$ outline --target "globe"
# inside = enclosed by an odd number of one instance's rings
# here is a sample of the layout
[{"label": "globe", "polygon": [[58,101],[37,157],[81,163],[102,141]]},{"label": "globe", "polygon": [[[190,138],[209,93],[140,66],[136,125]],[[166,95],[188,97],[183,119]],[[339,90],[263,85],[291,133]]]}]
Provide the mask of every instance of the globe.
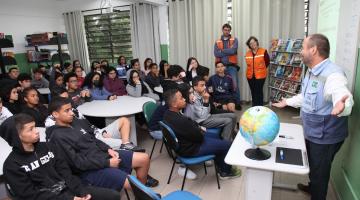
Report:
[{"label": "globe", "polygon": [[279,119],[275,112],[268,108],[263,106],[255,106],[246,110],[243,114],[240,119],[239,125],[241,135],[244,139],[256,148],[249,149],[245,151],[245,154],[248,158],[256,160],[264,160],[270,158],[271,154],[267,150],[259,148],[259,146],[266,145],[270,143],[276,138],[279,131],[280,125]]}]

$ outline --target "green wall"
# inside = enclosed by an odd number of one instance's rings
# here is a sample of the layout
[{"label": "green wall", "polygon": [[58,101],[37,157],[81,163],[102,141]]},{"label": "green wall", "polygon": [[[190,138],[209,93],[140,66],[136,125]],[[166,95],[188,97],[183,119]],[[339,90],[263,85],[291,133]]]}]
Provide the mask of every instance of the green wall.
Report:
[{"label": "green wall", "polygon": [[29,73],[30,75],[30,70],[37,67],[37,64],[35,63],[28,63],[26,55],[26,53],[17,53],[19,54],[15,54],[15,58],[17,63],[17,65],[19,68],[21,73]]},{"label": "green wall", "polygon": [[341,200],[359,200],[360,198],[360,136],[360,125],[359,121],[360,117],[360,50],[359,48],[358,62],[356,72],[354,99],[355,104],[354,105],[351,116],[349,118],[349,135],[341,149],[335,158],[332,168],[331,178],[334,184],[336,192],[337,192]]},{"label": "green wall", "polygon": [[169,45],[167,44],[162,44],[160,45],[161,55],[161,59],[164,60],[168,61],[169,53]]}]

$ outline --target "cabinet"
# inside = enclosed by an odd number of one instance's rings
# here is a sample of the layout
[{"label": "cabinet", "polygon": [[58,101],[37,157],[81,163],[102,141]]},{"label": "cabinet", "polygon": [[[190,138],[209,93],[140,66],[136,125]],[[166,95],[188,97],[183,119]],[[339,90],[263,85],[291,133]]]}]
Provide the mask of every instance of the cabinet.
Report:
[{"label": "cabinet", "polygon": [[[10,65],[15,65],[17,64],[15,59],[14,56],[10,56],[9,54],[5,55],[3,55],[2,48],[10,48],[14,47],[14,45],[11,39],[7,38],[5,35],[5,38],[0,39],[0,61],[1,73],[3,74],[7,73],[6,72],[5,66]],[[11,36],[9,37],[11,38]]]},{"label": "cabinet", "polygon": [[276,102],[281,100],[281,98],[288,98],[293,96],[297,94],[301,91],[301,82],[305,71],[305,67],[302,63],[300,54],[303,40],[301,39],[289,39],[285,40],[279,39],[274,39],[272,42],[272,46],[270,50],[271,58],[269,70],[269,86],[270,102]]},{"label": "cabinet", "polygon": [[[59,62],[62,67],[65,60],[70,60],[70,56],[67,50],[62,50],[62,45],[68,44],[67,37],[65,33],[61,33],[53,32],[52,33],[48,32],[48,33],[37,34],[27,35],[25,38],[28,44],[26,47],[35,47],[31,50],[27,50],[27,54],[28,62],[32,63],[49,62]],[[40,46],[55,46],[58,48],[56,49],[40,48]]]}]

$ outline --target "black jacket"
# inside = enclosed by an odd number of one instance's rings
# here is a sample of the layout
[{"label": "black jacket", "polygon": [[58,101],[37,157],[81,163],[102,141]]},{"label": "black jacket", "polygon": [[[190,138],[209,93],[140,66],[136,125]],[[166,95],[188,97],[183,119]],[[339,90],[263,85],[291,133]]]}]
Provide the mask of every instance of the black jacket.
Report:
[{"label": "black jacket", "polygon": [[172,128],[179,142],[179,149],[177,153],[182,156],[192,156],[198,152],[202,143],[203,143],[204,136],[200,127],[196,122],[180,113],[172,112],[174,111],[166,110],[164,116],[164,122]]},{"label": "black jacket", "polygon": [[62,154],[74,173],[79,174],[88,170],[93,170],[107,168],[110,164],[108,152],[109,146],[101,141],[95,138],[94,129],[88,122],[87,120],[83,120],[74,118],[70,127],[54,125],[46,129],[46,139],[50,144],[55,146]]},{"label": "black jacket", "polygon": [[31,116],[35,119],[36,127],[45,127],[45,121],[48,115],[48,110],[43,104],[39,103],[35,108],[31,108],[26,105],[23,105],[22,108],[22,113],[25,113]]},{"label": "black jacket", "polygon": [[[80,179],[72,175],[69,166],[62,160],[61,160],[58,153],[49,148],[47,144],[42,142],[35,143],[35,148],[33,152],[28,152],[24,150],[17,132],[15,128],[14,117],[9,117],[0,127],[0,135],[14,148],[7,158],[4,164],[4,175],[5,179],[10,186],[16,197],[20,199],[24,199],[28,200],[32,199],[43,200],[65,200],[74,198],[74,194],[77,195],[82,196],[83,189],[81,185]],[[60,185],[64,186],[62,191],[56,192],[53,188]]]}]

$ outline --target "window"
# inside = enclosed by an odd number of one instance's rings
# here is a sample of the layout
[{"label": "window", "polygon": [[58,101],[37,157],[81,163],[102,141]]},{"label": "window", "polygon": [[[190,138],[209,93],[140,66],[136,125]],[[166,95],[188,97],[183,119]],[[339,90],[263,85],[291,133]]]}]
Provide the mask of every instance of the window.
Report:
[{"label": "window", "polygon": [[86,35],[90,61],[100,60],[105,59],[110,63],[117,63],[117,58],[121,55],[125,56],[127,60],[132,59],[131,31],[130,18],[130,10],[124,11],[119,11],[111,13],[88,15],[84,16]]},{"label": "window", "polygon": [[308,30],[309,14],[309,0],[304,0],[304,30],[305,36],[308,36]]}]

